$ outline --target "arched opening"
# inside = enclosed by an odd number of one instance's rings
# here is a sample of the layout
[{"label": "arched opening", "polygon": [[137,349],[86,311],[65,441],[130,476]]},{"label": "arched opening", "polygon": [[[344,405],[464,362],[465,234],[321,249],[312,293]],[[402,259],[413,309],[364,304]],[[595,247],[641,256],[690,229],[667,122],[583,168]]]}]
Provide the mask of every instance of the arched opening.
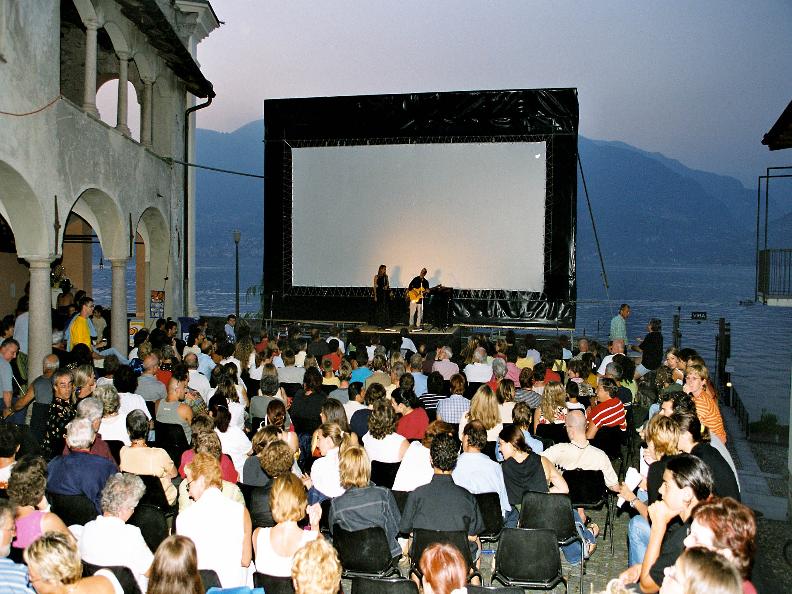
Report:
[{"label": "arched opening", "polygon": [[[170,235],[167,223],[162,213],[153,206],[143,212],[137,227],[136,256],[136,282],[137,288],[135,301],[138,317],[143,317],[147,324],[154,318],[172,316],[174,309],[171,290],[172,262]],[[164,303],[153,299],[153,292],[158,292],[157,298],[164,297]]]},{"label": "arched opening", "polygon": [[[117,126],[118,83],[118,79],[111,79],[102,84],[97,93],[97,107],[102,121],[113,127]],[[139,142],[140,140],[140,108],[136,89],[133,83],[128,81],[127,86],[128,99],[127,102],[127,124],[130,130],[130,137]]]}]

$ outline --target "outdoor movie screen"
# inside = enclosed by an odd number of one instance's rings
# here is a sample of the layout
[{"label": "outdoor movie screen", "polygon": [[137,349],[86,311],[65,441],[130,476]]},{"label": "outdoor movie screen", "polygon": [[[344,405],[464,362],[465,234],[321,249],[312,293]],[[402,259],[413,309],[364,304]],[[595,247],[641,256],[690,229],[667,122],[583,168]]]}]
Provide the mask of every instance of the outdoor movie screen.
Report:
[{"label": "outdoor movie screen", "polygon": [[425,143],[308,147],[292,148],[291,257],[293,286],[328,287],[369,287],[380,263],[387,264],[391,287],[404,287],[426,266],[429,284],[471,289],[543,292],[545,264],[546,142],[514,142],[492,143]]}]

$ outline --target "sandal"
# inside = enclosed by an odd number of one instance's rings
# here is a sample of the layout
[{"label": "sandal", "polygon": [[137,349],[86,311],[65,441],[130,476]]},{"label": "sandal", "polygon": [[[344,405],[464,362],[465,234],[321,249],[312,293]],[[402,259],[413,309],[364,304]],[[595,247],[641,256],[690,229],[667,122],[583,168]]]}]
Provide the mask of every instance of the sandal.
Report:
[{"label": "sandal", "polygon": [[587,529],[591,531],[595,539],[597,538],[601,531],[599,525],[593,522],[589,521],[587,525]]},{"label": "sandal", "polygon": [[597,547],[597,543],[593,542],[589,543],[590,542],[586,542],[586,552],[584,558],[585,560],[589,559],[596,549]]}]

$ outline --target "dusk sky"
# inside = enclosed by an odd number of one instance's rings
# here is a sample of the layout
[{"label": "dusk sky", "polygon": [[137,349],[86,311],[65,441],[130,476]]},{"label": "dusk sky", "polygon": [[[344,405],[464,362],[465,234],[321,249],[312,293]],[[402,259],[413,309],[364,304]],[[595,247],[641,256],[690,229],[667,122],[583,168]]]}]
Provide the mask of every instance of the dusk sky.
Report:
[{"label": "dusk sky", "polygon": [[738,177],[751,188],[767,166],[792,164],[792,150],[771,153],[759,142],[792,98],[792,1],[737,0],[642,2],[605,0],[598,2],[511,0],[402,0],[391,2],[364,0],[212,0],[216,14],[225,24],[199,45],[199,60],[206,75],[213,83],[218,96],[211,107],[198,113],[198,126],[228,132],[262,116],[264,99],[270,98],[509,88],[578,87],[580,104],[580,134],[593,139],[620,140],[649,151],[657,151],[693,167]]}]

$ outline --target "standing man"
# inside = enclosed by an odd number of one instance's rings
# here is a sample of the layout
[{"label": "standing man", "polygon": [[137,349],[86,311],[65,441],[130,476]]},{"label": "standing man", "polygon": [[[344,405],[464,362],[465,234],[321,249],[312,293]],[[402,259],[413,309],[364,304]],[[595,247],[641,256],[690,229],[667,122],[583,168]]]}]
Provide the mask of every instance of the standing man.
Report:
[{"label": "standing man", "polygon": [[228,315],[224,330],[228,341],[232,343],[236,342],[235,330],[236,318],[237,317],[233,314]]},{"label": "standing man", "polygon": [[408,325],[413,328],[413,317],[416,321],[414,326],[416,330],[422,330],[421,326],[423,317],[423,312],[424,294],[429,290],[429,284],[425,277],[427,273],[427,268],[422,268],[419,275],[414,278],[408,286],[408,296],[410,301],[409,308],[409,314]]},{"label": "standing man", "polygon": [[7,416],[13,412],[12,406],[13,390],[13,371],[10,362],[16,357],[19,350],[19,344],[14,338],[6,338],[0,346],[0,391],[2,391],[3,405],[3,417]]},{"label": "standing man", "polygon": [[84,344],[92,350],[91,338],[93,329],[92,323],[89,319],[93,313],[94,307],[94,302],[92,298],[88,296],[84,296],[78,303],[78,314],[74,316],[68,325],[66,333],[67,341],[67,350],[70,351],[78,344]]},{"label": "standing man", "polygon": [[626,323],[627,318],[630,316],[631,310],[629,304],[621,304],[618,314],[612,318],[610,326],[610,341],[620,340],[624,341],[625,344],[628,343]]}]

